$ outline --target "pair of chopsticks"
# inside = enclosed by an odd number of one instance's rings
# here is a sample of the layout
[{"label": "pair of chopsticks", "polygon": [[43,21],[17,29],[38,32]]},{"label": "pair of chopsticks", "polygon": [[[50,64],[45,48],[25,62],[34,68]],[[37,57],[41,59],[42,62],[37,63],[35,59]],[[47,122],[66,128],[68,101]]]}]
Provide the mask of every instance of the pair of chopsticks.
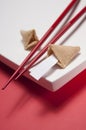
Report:
[{"label": "pair of chopsticks", "polygon": [[24,60],[18,68],[6,83],[3,87],[2,90],[4,90],[9,84],[13,79],[17,79],[31,67],[32,67],[33,64],[47,51],[48,47],[50,44],[54,44],[69,28],[83,15],[86,11],[86,6],[71,20],[59,31],[60,32],[56,34],[47,44],[35,57],[35,59],[34,57],[30,63],[29,63],[25,69],[23,68],[27,62],[29,59],[30,61],[30,58],[34,55],[37,50],[43,43],[53,31],[62,20],[67,14],[72,7],[76,4],[77,0],[72,0],[66,8],[59,17],[59,18],[56,19],[56,20],[44,35],[38,43],[33,49],[30,53]]}]

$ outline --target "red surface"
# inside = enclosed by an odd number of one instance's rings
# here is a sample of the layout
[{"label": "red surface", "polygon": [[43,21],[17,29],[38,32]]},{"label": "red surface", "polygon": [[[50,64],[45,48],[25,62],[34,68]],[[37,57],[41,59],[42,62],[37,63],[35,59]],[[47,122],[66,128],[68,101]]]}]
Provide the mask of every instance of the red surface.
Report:
[{"label": "red surface", "polygon": [[[17,81],[12,81],[12,82],[6,90],[0,90],[0,125],[0,130],[86,130],[86,70],[84,70],[84,71],[71,81],[68,83],[62,88],[54,93],[46,90],[29,80],[23,77]],[[2,86],[9,78],[12,75],[13,71],[9,68],[1,63],[0,64],[0,89],[1,89]]]}]

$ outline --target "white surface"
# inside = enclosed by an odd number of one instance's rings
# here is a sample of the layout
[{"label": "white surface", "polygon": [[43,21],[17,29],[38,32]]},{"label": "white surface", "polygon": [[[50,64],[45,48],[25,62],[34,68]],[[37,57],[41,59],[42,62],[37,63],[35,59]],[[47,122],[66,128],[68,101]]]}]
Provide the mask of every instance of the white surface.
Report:
[{"label": "white surface", "polygon": [[49,56],[49,57],[45,59],[37,65],[31,69],[30,70],[30,75],[36,79],[37,80],[38,80],[45,74],[50,70],[48,69],[50,69],[59,61],[54,57],[56,56],[53,55]]},{"label": "white surface", "polygon": [[[39,38],[41,38],[43,35],[51,25],[61,13],[69,3],[72,0],[58,0],[60,1],[55,0],[49,1],[51,0],[42,0],[44,1],[39,0],[33,1],[35,0],[1,0],[0,3],[0,54],[6,58],[14,63],[14,64],[19,65],[29,52],[25,51],[23,46],[21,42],[20,30],[22,29],[27,30],[35,28]],[[83,70],[86,69],[86,14],[84,15],[83,15],[73,27],[60,39],[56,42],[56,44],[60,44],[78,46],[76,45],[80,46],[81,49],[80,54],[66,69],[60,69],[56,66],[49,70],[48,73],[38,81],[37,81],[28,75],[27,77],[31,78],[31,79],[39,84],[44,87],[52,91],[54,91],[61,87],[70,80]],[[81,0],[81,1],[76,9],[73,13],[71,17],[71,18],[86,5],[86,0]],[[60,26],[56,29],[52,35],[53,36],[58,29],[59,29],[62,24],[60,24]]]}]

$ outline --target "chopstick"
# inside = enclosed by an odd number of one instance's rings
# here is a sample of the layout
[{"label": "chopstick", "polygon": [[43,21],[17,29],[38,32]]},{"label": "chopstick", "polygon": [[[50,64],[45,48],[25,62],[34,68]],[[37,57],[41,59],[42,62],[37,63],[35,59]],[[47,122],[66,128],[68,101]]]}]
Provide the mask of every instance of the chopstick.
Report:
[{"label": "chopstick", "polygon": [[41,39],[38,43],[33,49],[29,55],[27,55],[27,56],[18,68],[6,83],[2,89],[3,91],[8,85],[16,76],[24,66],[27,62],[34,54],[36,51],[43,43],[53,31],[56,27],[62,20],[73,6],[74,6],[77,1],[78,0],[72,0],[66,8],[62,13],[51,26]]},{"label": "chopstick", "polygon": [[25,69],[21,71],[21,73],[15,78],[17,79],[31,67],[32,67],[33,64],[46,52],[50,44],[54,44],[67,30],[81,17],[86,11],[86,5],[77,15],[64,26],[59,33],[56,34],[51,40],[52,41],[49,41],[45,47],[38,53],[35,57],[28,65]]}]

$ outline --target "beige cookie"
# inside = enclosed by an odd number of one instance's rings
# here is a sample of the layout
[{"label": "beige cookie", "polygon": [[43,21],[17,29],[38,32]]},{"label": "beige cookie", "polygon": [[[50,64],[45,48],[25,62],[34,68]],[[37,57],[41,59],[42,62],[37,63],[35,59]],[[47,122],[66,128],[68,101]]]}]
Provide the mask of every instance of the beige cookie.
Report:
[{"label": "beige cookie", "polygon": [[20,32],[22,37],[22,41],[24,45],[25,50],[27,50],[31,49],[37,44],[39,40],[36,34],[36,32],[33,28],[33,30],[26,31],[22,30]]},{"label": "beige cookie", "polygon": [[60,67],[64,68],[73,60],[80,50],[80,48],[81,47],[77,46],[72,47],[74,46],[70,46],[56,45],[50,45],[48,51],[48,56],[52,54],[53,53],[58,60],[58,63],[57,63]]}]

